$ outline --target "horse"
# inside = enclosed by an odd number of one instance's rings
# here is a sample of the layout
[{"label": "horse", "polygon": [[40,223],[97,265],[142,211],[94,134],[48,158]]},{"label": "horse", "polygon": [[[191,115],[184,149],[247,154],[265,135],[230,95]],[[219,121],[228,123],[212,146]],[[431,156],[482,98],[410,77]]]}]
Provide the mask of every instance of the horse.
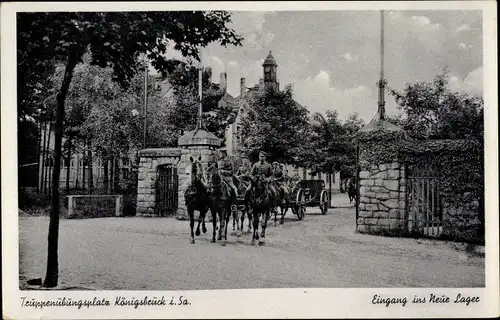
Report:
[{"label": "horse", "polygon": [[[251,180],[251,186],[248,197],[249,201],[249,205],[251,206],[253,218],[252,217],[253,231],[251,244],[254,245],[256,240],[259,240],[259,245],[265,245],[265,233],[267,226],[267,222],[269,218],[273,202],[272,196],[272,192],[265,178],[261,176],[257,176]],[[262,217],[261,230],[260,238],[258,233],[259,221]]]},{"label": "horse", "polygon": [[350,203],[352,203],[352,201],[356,199],[356,191],[355,178],[353,177],[352,176],[349,180],[348,185],[347,192],[348,190],[348,195]]},{"label": "horse", "polygon": [[[233,231],[236,230],[237,232],[237,236],[240,236],[244,233],[250,233],[252,228],[251,224],[252,218],[249,205],[248,204],[248,194],[246,194],[246,190],[250,182],[243,175],[238,177],[234,177],[234,181],[239,190],[240,196],[236,201],[235,205],[232,206],[233,227]],[[246,232],[243,231],[244,227],[245,217],[249,218],[248,219],[248,228]]]},{"label": "horse", "polygon": [[288,199],[288,194],[286,193],[285,192],[284,188],[279,186],[277,182],[274,182],[274,185],[277,191],[277,193],[273,199],[273,207],[272,211],[274,212],[274,224],[276,227],[277,223],[277,218],[278,212],[277,208],[279,208],[281,213],[280,224],[284,224],[284,217],[290,206]]},{"label": "horse", "polygon": [[207,186],[210,203],[210,209],[212,213],[212,222],[214,230],[213,233],[212,242],[215,242],[216,225],[217,221],[217,214],[219,217],[219,222],[220,224],[218,237],[218,241],[225,240],[220,244],[224,245],[227,240],[227,227],[229,223],[232,204],[233,205],[236,200],[235,195],[230,186],[225,183],[220,175],[216,164],[213,165],[209,164],[211,168],[207,173]]},{"label": "horse", "polygon": [[198,224],[196,230],[196,236],[200,236],[200,224],[202,224],[202,229],[203,233],[207,232],[205,224],[205,217],[208,210],[209,200],[206,187],[203,182],[203,170],[201,162],[201,157],[194,159],[190,157],[191,167],[190,169],[191,181],[184,194],[185,202],[190,220],[191,238],[191,243],[194,244],[195,242],[193,229],[195,224],[194,213],[195,210],[199,211]]}]

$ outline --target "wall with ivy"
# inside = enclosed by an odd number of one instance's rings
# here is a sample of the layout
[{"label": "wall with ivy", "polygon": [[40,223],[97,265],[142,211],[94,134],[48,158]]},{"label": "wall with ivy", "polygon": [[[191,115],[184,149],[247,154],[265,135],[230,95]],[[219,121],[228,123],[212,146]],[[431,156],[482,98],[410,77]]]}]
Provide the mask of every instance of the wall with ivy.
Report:
[{"label": "wall with ivy", "polygon": [[439,193],[442,200],[442,227],[441,238],[456,241],[484,244],[484,150],[482,142],[472,139],[428,140],[413,140],[403,132],[380,127],[368,132],[362,132],[357,136],[360,148],[359,161],[359,176],[360,194],[357,227],[358,231],[391,235],[411,235],[407,222],[406,183],[406,168],[411,165],[425,164],[437,166],[440,172],[439,183]]},{"label": "wall with ivy", "polygon": [[452,139],[444,140],[413,141],[402,146],[400,157],[408,164],[429,163],[437,167],[440,173],[439,180],[440,184],[439,191],[442,202],[443,227],[440,237],[446,239],[480,244],[484,244],[484,149],[481,142],[471,139]]}]

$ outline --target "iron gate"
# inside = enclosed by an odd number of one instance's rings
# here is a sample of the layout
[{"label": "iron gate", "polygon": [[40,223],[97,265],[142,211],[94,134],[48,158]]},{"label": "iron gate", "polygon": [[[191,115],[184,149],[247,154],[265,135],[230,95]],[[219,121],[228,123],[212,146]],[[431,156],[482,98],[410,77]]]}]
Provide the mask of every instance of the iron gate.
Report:
[{"label": "iron gate", "polygon": [[169,164],[167,165],[161,165],[157,167],[157,174],[156,201],[156,205],[157,213],[161,216],[170,216],[175,215],[178,207],[178,181],[177,166]]},{"label": "iron gate", "polygon": [[442,231],[442,203],[439,191],[440,180],[439,177],[439,171],[436,166],[428,164],[421,164],[419,165],[412,165],[407,167],[408,176],[407,177],[407,182],[408,225],[410,232],[414,232],[428,236],[439,236]]}]

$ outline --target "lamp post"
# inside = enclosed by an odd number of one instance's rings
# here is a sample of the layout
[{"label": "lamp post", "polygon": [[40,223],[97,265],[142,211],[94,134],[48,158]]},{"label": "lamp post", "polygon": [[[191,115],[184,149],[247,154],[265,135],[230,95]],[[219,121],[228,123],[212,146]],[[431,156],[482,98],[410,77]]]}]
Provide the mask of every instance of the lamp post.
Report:
[{"label": "lamp post", "polygon": [[199,98],[198,96],[199,101],[199,105],[198,116],[197,122],[196,129],[201,129],[203,128],[202,117],[203,112],[202,107],[202,85],[203,67],[201,53],[201,48],[200,50],[200,61],[198,69],[198,90]]},{"label": "lamp post", "polygon": [[379,89],[378,106],[378,110],[379,120],[382,121],[385,119],[385,90],[384,67],[384,10],[381,10],[380,22],[381,30],[380,28],[381,33],[380,42],[380,79],[378,85]]},{"label": "lamp post", "polygon": [[144,77],[144,112],[143,139],[143,149],[146,149],[147,145],[147,99],[148,79],[148,70],[147,61],[145,58]]}]

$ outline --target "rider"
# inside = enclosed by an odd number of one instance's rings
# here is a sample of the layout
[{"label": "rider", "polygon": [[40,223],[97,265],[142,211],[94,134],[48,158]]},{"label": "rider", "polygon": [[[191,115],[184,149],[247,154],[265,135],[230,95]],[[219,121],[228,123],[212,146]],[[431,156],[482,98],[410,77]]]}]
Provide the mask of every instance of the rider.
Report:
[{"label": "rider", "polygon": [[235,196],[238,197],[238,191],[236,187],[233,182],[233,164],[232,162],[227,155],[227,151],[225,148],[221,148],[220,150],[219,148],[220,157],[218,166],[223,180],[224,181],[233,189]]},{"label": "rider", "polygon": [[245,177],[249,175],[250,173],[250,169],[248,164],[248,160],[247,158],[243,158],[243,162],[239,169],[238,170],[236,174],[236,176],[241,177]]},{"label": "rider", "polygon": [[283,182],[285,178],[283,172],[283,165],[281,165],[276,161],[274,161],[273,164],[273,177],[277,187],[280,190],[285,191]]},{"label": "rider", "polygon": [[[272,176],[272,170],[271,166],[266,160],[267,155],[264,151],[260,151],[259,154],[259,161],[253,164],[252,168],[250,173],[252,177],[258,176],[262,176],[266,178],[268,178]],[[251,183],[247,188],[246,192],[247,190],[248,192],[251,188]]]},{"label": "rider", "polygon": [[295,189],[299,182],[301,180],[298,172],[298,168],[294,168],[293,170],[293,174],[289,177],[289,181],[290,187],[293,191]]}]

